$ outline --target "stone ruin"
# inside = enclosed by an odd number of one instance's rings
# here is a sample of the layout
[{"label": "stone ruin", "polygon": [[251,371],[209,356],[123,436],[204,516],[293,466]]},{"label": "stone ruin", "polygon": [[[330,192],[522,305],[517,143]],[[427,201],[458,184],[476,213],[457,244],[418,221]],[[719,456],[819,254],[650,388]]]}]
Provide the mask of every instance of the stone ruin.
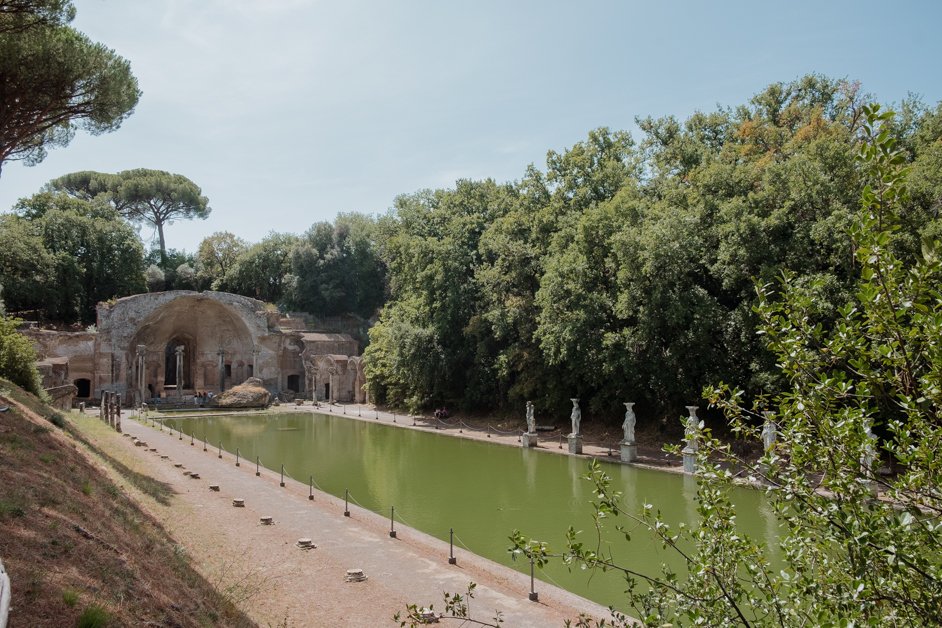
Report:
[{"label": "stone ruin", "polygon": [[22,331],[35,343],[46,388],[65,387],[74,392],[61,402],[64,407],[76,402],[100,403],[104,391],[117,393],[127,406],[168,403],[199,404],[253,378],[275,398],[302,398],[331,402],[366,402],[365,381],[358,342],[348,334],[304,329],[304,319],[288,316],[263,301],[224,292],[169,291],[136,295],[97,305],[97,325],[83,332],[64,332],[31,328]]}]

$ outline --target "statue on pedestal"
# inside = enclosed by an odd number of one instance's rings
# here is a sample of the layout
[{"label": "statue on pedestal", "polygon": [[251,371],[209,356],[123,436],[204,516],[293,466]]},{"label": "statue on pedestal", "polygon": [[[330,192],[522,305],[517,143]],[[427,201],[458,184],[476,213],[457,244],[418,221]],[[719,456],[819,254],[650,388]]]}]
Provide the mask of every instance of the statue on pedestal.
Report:
[{"label": "statue on pedestal", "polygon": [[530,434],[536,433],[536,423],[534,413],[534,404],[530,401],[526,401],[526,415],[527,429]]},{"label": "statue on pedestal", "polygon": [[772,419],[772,411],[762,411],[765,418],[761,434],[762,439],[765,452],[769,452],[774,445],[777,439],[777,427],[775,423]]},{"label": "statue on pedestal", "polygon": [[624,432],[624,443],[635,443],[635,431],[636,417],[633,408],[634,402],[624,402],[624,406],[626,407],[626,413],[622,427]]},{"label": "statue on pedestal", "polygon": [[572,428],[571,435],[576,436],[580,435],[581,413],[579,406],[579,398],[570,398],[573,404],[573,408],[571,414],[571,426]]},{"label": "statue on pedestal", "polygon": [[699,430],[699,421],[696,415],[698,406],[686,406],[689,413],[689,415],[686,421],[685,431],[686,449],[692,452],[697,451],[698,447],[697,438],[697,434]]}]

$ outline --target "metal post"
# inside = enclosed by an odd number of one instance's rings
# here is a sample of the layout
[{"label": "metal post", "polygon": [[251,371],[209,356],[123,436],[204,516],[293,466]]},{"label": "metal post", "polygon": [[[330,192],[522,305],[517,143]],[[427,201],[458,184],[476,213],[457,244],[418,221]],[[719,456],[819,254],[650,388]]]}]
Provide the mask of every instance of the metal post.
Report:
[{"label": "metal post", "polygon": [[453,548],[454,535],[453,528],[450,528],[450,538],[449,547],[450,545],[448,563],[452,565],[456,565],[456,559],[454,555]]},{"label": "metal post", "polygon": [[236,461],[235,466],[240,466],[240,450],[241,449],[237,448],[236,457]]},{"label": "metal post", "polygon": [[487,438],[491,438],[489,423],[486,426],[486,436]]},{"label": "metal post", "polygon": [[343,414],[346,415],[346,405],[344,405],[342,406],[343,412]]},{"label": "metal post", "polygon": [[194,436],[192,432],[191,435],[191,440],[190,445],[193,446],[194,444]]},{"label": "metal post", "polygon": [[534,560],[531,554],[530,558],[531,584],[531,591],[529,594],[528,599],[535,602],[538,601],[538,594],[535,590],[534,583]]},{"label": "metal post", "polygon": [[207,450],[207,442],[205,432],[204,435],[204,442],[203,451],[206,452]]},{"label": "metal post", "polygon": [[358,417],[362,416],[361,412],[362,408],[362,406],[360,405],[358,405]]},{"label": "metal post", "polygon": [[221,441],[219,441],[219,445],[218,458],[222,459],[221,450]]},{"label": "metal post", "polygon": [[311,475],[310,478],[309,499],[309,500],[313,500],[314,499],[313,492],[313,475]]},{"label": "metal post", "polygon": [[560,433],[559,438],[559,449],[562,449],[562,433]]},{"label": "metal post", "polygon": [[396,423],[396,413],[397,412],[393,411],[393,423]]},{"label": "metal post", "polygon": [[256,476],[260,476],[260,461],[259,456],[256,456]]},{"label": "metal post", "polygon": [[350,517],[350,513],[348,504],[349,498],[349,493],[348,489],[345,489],[345,505],[344,516],[346,517]]},{"label": "metal post", "polygon": [[377,409],[376,412],[376,420],[379,420],[379,414]]},{"label": "metal post", "polygon": [[179,426],[177,427],[178,433],[178,439],[182,441],[182,430]]},{"label": "metal post", "polygon": [[284,477],[284,464],[282,464],[281,467],[281,477],[280,486],[283,487],[285,486]]},{"label": "metal post", "polygon": [[389,536],[392,538],[396,538],[396,532],[394,528],[394,505],[391,509],[390,526]]}]

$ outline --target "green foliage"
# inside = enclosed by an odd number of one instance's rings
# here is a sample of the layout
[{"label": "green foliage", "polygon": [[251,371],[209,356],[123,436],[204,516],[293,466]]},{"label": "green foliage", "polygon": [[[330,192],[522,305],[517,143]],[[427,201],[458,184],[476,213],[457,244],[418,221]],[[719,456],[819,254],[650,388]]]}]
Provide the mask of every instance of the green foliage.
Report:
[{"label": "green foliage", "polygon": [[93,42],[67,25],[76,12],[70,1],[7,0],[0,5],[0,92],[3,96],[0,106],[0,168],[5,161],[20,160],[32,165],[43,160],[49,147],[68,145],[78,127],[94,134],[115,131],[132,112],[140,96],[136,80],[130,70],[130,64],[104,45]]},{"label": "green foliage", "polygon": [[199,267],[202,284],[218,289],[226,274],[234,264],[239,256],[247,249],[247,243],[230,232],[216,232],[203,239],[198,248],[197,257],[197,263]]},{"label": "green foliage", "polygon": [[63,590],[62,597],[63,601],[66,605],[70,607],[74,607],[77,603],[79,598],[79,593],[71,589]]},{"label": "green foliage", "polygon": [[0,244],[7,253],[0,261],[0,277],[8,310],[15,313],[29,313],[38,318],[60,322],[91,324],[97,319],[95,309],[98,302],[139,292],[143,287],[143,248],[136,233],[113,209],[98,201],[86,201],[59,194],[44,192],[19,201],[14,210],[20,215],[0,217]]},{"label": "green foliage", "polygon": [[[756,310],[760,331],[782,373],[780,392],[745,405],[743,391],[723,385],[707,390],[710,400],[724,411],[734,432],[746,439],[760,440],[756,422],[763,411],[770,411],[781,435],[758,464],[737,458],[731,446],[714,438],[708,429],[699,434],[697,511],[700,523],[694,528],[673,530],[648,506],[639,515],[621,510],[621,497],[597,463],[590,468],[597,528],[629,518],[686,561],[685,574],[664,567],[660,574],[641,574],[596,552],[596,543],[583,544],[571,529],[561,558],[569,564],[621,572],[626,578],[628,603],[644,625],[734,625],[909,626],[935,624],[942,608],[942,463],[937,454],[942,444],[942,263],[937,242],[925,241],[919,254],[906,262],[894,252],[901,213],[908,203],[906,156],[893,135],[892,114],[875,105],[861,107],[858,168],[865,183],[850,235],[859,274],[836,318],[822,316],[819,286],[800,282],[795,272],[785,272],[777,286],[762,285]],[[729,493],[740,468],[763,485],[782,530],[775,548],[740,533]],[[541,565],[555,555],[544,545],[515,533],[512,551],[534,557]],[[615,616],[615,625],[631,625],[627,618]]]},{"label": "green foliage", "polygon": [[0,377],[7,379],[27,391],[39,397],[43,397],[43,392],[40,375],[35,364],[37,358],[35,350],[30,340],[16,331],[22,320],[1,316],[0,321]]},{"label": "green foliage", "polygon": [[111,616],[104,607],[94,604],[87,607],[78,618],[76,624],[76,628],[106,628],[109,624],[111,620]]},{"label": "green foliage", "polygon": [[385,291],[385,270],[377,255],[375,243],[375,222],[369,217],[357,214],[340,214],[334,223],[316,223],[291,247],[290,262],[291,273],[285,278],[282,288],[283,301],[287,309],[307,312],[320,316],[354,313],[366,318],[372,317],[383,302]]},{"label": "green foliage", "polygon": [[470,606],[477,584],[469,581],[465,594],[444,592],[443,596],[444,600],[444,611],[441,615],[435,613],[433,605],[421,608],[414,604],[408,605],[404,616],[400,611],[394,615],[394,621],[398,621],[401,628],[407,626],[411,628],[432,623],[437,623],[441,619],[455,619],[460,620],[461,625],[472,625],[498,628],[504,623],[501,611],[496,611],[494,617],[489,620],[480,620],[472,617]]},{"label": "green foliage", "polygon": [[[853,157],[863,118],[859,85],[812,75],[790,83],[773,84],[742,106],[692,115],[685,123],[672,118],[638,120],[642,135],[637,142],[625,133],[600,128],[566,151],[548,153],[545,173],[531,166],[520,181],[502,186],[490,181],[458,181],[454,189],[425,191],[397,199],[394,213],[379,222],[378,248],[389,270],[390,300],[371,336],[369,389],[391,403],[451,404],[488,410],[521,406],[526,399],[535,400],[538,412],[566,416],[569,396],[582,397],[588,415],[616,415],[624,398],[638,401],[639,416],[676,416],[710,381],[738,381],[751,397],[772,389],[781,381],[773,357],[756,335],[754,279],[767,282],[789,269],[797,284],[813,294],[820,322],[838,319],[838,308],[852,295],[858,267],[849,230],[866,175]],[[894,250],[905,261],[918,256],[923,235],[942,234],[940,152],[935,137],[942,114],[913,105],[910,121],[901,127],[913,167],[912,195],[906,200],[899,229],[890,234]]]},{"label": "green foliage", "polygon": [[110,203],[113,208],[130,221],[152,226],[157,231],[161,265],[164,269],[177,267],[168,265],[164,226],[182,219],[207,218],[211,210],[199,187],[185,176],[158,170],[139,168],[113,174],[88,171],[71,173],[50,182],[47,186],[48,190],[59,191],[80,199],[98,199]]},{"label": "green foliage", "polygon": [[284,299],[285,281],[291,270],[291,254],[300,241],[298,237],[291,234],[282,234],[272,232],[260,242],[249,247],[238,256],[220,279],[218,288],[269,302],[280,302]]}]

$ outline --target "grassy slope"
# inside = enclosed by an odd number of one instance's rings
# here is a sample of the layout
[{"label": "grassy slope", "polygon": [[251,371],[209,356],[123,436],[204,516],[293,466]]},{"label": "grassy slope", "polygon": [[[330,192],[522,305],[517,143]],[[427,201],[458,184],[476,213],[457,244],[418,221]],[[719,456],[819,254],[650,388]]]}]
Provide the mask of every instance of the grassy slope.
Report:
[{"label": "grassy slope", "polygon": [[[10,575],[13,595],[9,626],[140,626],[250,626],[254,625],[190,566],[187,557],[154,519],[140,510],[115,484],[80,453],[81,444],[65,418],[5,380],[0,380],[0,406],[9,405],[11,409],[0,414],[0,555]],[[147,477],[128,477],[129,481],[159,500],[173,497],[168,487]]]}]

